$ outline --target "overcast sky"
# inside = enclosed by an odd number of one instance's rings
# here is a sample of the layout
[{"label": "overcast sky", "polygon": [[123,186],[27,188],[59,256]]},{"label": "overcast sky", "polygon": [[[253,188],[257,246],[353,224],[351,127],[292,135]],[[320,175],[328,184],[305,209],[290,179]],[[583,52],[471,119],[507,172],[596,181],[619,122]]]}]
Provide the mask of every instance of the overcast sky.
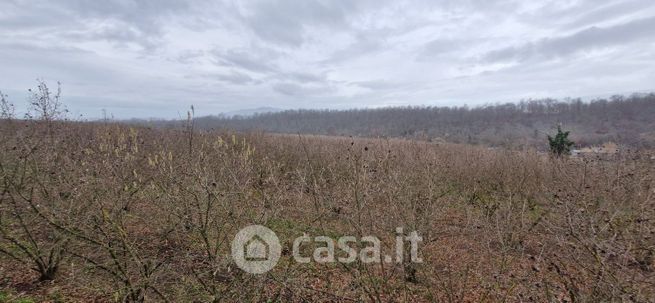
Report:
[{"label": "overcast sky", "polygon": [[35,78],[43,78],[53,86],[57,80],[62,82],[63,99],[73,114],[97,118],[103,108],[119,117],[158,117],[175,118],[192,104],[201,115],[267,106],[281,108],[343,108],[400,105],[472,105],[544,97],[601,96],[622,93],[651,91],[655,89],[655,1],[651,0],[507,0],[453,0],[411,1],[353,0],[223,1],[127,0],[1,0],[0,5],[0,88],[19,106],[25,102],[25,90],[36,85]]}]

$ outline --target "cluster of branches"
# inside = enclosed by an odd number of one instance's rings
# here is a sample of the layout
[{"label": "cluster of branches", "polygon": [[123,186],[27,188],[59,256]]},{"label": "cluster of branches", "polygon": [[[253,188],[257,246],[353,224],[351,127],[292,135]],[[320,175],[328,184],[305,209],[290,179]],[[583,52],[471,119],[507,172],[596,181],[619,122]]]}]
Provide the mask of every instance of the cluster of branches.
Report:
[{"label": "cluster of branches", "polygon": [[[195,131],[192,107],[184,130],[134,128],[112,123],[47,123],[36,120],[0,123],[0,259],[10,281],[32,269],[34,279],[51,280],[46,287],[70,290],[66,295],[87,292],[97,300],[131,302],[219,302],[408,301],[415,297],[437,302],[483,301],[555,301],[582,302],[647,301],[654,295],[654,183],[655,167],[650,159],[627,153],[608,161],[589,159],[570,161],[535,153],[448,144],[438,146],[416,141],[249,134]],[[395,226],[417,231],[426,240],[419,253],[427,260],[422,264],[407,262],[392,264],[302,264],[291,260],[293,238],[302,235],[380,235],[384,243],[393,243]],[[231,240],[241,227],[253,224],[269,226],[279,234],[284,247],[281,262],[269,273],[254,276],[239,270],[229,255]],[[565,151],[569,140],[561,129],[551,141]]]},{"label": "cluster of branches", "polygon": [[[39,120],[47,122],[64,119],[68,111],[65,106],[61,101],[61,84],[57,81],[57,87],[55,92],[51,91],[44,80],[37,79],[37,87],[33,89],[28,90],[27,108],[28,110],[25,114],[25,119]],[[5,120],[11,120],[16,118],[16,114],[15,105],[9,101],[9,96],[0,91],[0,119]]]},{"label": "cluster of branches", "polygon": [[557,124],[562,124],[571,131],[573,139],[581,145],[591,145],[611,141],[634,147],[655,147],[655,137],[651,132],[655,127],[655,94],[626,96],[615,96],[609,99],[599,99],[588,102],[584,102],[579,99],[569,99],[561,101],[550,99],[525,101],[518,103],[512,103],[474,107],[399,107],[375,109],[333,110],[290,110],[281,112],[259,114],[249,117],[221,117],[213,116],[196,118],[196,127],[200,129],[226,128],[245,131],[250,130],[260,130],[282,133],[301,133],[331,135],[348,135],[374,137],[383,136],[433,140],[439,138],[450,142],[493,145],[491,146],[523,145],[546,147],[545,133],[549,133]]}]

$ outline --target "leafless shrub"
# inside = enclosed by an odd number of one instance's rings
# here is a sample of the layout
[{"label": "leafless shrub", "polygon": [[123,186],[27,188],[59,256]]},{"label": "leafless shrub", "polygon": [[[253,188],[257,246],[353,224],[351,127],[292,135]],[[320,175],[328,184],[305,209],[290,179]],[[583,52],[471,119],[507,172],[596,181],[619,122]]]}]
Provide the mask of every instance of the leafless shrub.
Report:
[{"label": "leafless shrub", "polygon": [[10,120],[14,118],[15,116],[15,109],[14,105],[7,100],[8,96],[4,94],[0,90],[0,119],[5,119]]},{"label": "leafless shrub", "polygon": [[[532,151],[491,150],[474,146],[391,140],[195,131],[193,126],[167,130],[132,127],[111,123],[60,123],[45,140],[43,135],[48,123],[18,121],[19,128],[1,127],[0,158],[0,266],[11,279],[21,279],[23,272],[17,264],[30,264],[40,276],[55,277],[54,285],[64,287],[77,301],[108,300],[129,302],[162,301],[230,302],[235,301],[347,302],[452,301],[623,301],[646,302],[655,295],[653,283],[654,171],[650,158],[630,153],[610,160],[557,159]],[[420,250],[423,264],[403,263],[298,264],[290,257],[291,240],[300,235],[376,235],[389,253],[398,227],[419,233],[425,238]],[[280,264],[267,274],[256,276],[240,271],[229,256],[231,238],[241,227],[255,223],[266,225],[278,233],[284,247]]]},{"label": "leafless shrub", "polygon": [[65,251],[69,242],[69,238],[59,230],[50,224],[50,212],[55,213],[61,220],[73,214],[70,209],[64,207],[70,200],[68,188],[70,184],[56,171],[54,163],[47,163],[48,159],[53,159],[49,146],[42,144],[41,139],[29,138],[23,140],[18,139],[5,142],[5,156],[0,162],[0,170],[2,178],[2,193],[0,197],[0,239],[3,244],[0,248],[1,252],[24,264],[33,263],[33,269],[39,273],[39,280],[50,280],[54,279],[61,262],[65,255]]},{"label": "leafless shrub", "polygon": [[57,81],[57,90],[53,94],[44,80],[37,79],[37,85],[36,89],[29,89],[29,98],[28,100],[29,104],[27,116],[29,118],[38,119],[43,121],[50,122],[55,120],[62,119],[67,111],[60,99],[61,95],[61,84]]}]

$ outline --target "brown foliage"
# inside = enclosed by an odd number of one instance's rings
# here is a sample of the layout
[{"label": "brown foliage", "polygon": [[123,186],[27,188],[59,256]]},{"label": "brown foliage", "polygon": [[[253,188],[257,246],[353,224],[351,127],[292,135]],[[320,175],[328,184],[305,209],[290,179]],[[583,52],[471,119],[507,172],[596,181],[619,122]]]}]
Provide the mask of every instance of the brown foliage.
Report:
[{"label": "brown foliage", "polygon": [[[475,146],[408,141],[214,132],[135,128],[114,124],[2,121],[0,129],[0,277],[0,286],[11,296],[21,296],[19,285],[31,279],[55,279],[32,289],[26,294],[51,301],[54,287],[68,300],[205,302],[268,301],[445,301],[449,302],[510,301],[534,302],[555,301],[582,302],[615,301],[647,302],[655,296],[655,272],[654,161],[642,154],[619,154],[610,159],[557,159],[532,151],[491,150]],[[230,241],[239,228],[258,222],[276,231],[288,252],[292,239],[306,232],[313,236],[374,235],[392,244],[396,226],[418,231],[426,240],[420,248],[423,264],[297,264],[287,252],[273,271],[257,276],[244,273],[233,264],[229,255]],[[37,275],[25,275],[31,268]]]}]

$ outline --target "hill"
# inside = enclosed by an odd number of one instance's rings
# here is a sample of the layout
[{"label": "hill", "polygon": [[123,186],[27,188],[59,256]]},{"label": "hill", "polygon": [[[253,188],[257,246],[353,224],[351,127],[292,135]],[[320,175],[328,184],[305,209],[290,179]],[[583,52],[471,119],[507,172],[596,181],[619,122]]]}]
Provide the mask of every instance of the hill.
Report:
[{"label": "hill", "polygon": [[[431,144],[414,140],[233,133],[218,131],[196,133],[100,123],[0,121],[0,219],[0,302],[111,302],[579,302],[648,302],[655,294],[655,248],[652,237],[655,227],[653,198],[654,162],[641,151],[615,155],[607,160],[550,157],[536,152],[486,148],[462,144]],[[268,273],[256,275],[243,270],[236,261],[233,238],[245,227],[255,224],[266,226],[279,237],[279,261]],[[346,236],[362,240],[350,246],[360,252],[361,261],[319,262],[316,252],[325,247],[318,239],[340,240]],[[394,263],[380,257],[364,262],[363,252],[374,247],[364,236],[377,238],[380,256],[397,256]],[[398,245],[398,235],[414,233],[423,237],[415,251],[421,259],[413,259],[410,244]],[[308,264],[296,256],[316,258]],[[347,251],[337,250],[340,261]]]},{"label": "hill", "polygon": [[573,140],[580,146],[594,145],[610,141],[637,148],[655,146],[655,94],[646,94],[627,97],[617,96],[607,99],[597,99],[586,103],[578,99],[557,101],[553,99],[535,100],[475,107],[397,107],[374,109],[332,110],[288,110],[279,112],[261,113],[246,117],[201,117],[196,119],[196,125],[203,129],[225,128],[244,131],[255,130],[282,133],[295,133],[373,137],[393,137],[432,140],[441,140],[456,143],[481,144],[496,146],[534,146],[545,149],[545,133],[552,133],[555,126],[560,123],[566,129],[571,131]]}]

